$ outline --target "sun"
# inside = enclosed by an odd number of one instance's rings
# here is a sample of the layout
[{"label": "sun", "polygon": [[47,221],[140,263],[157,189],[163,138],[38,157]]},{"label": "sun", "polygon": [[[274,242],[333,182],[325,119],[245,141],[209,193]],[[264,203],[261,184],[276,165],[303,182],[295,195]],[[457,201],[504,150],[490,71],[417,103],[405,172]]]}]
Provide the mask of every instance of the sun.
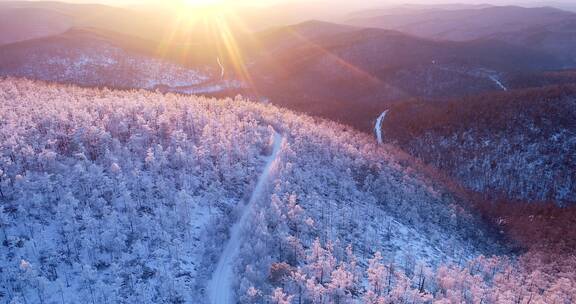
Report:
[{"label": "sun", "polygon": [[220,18],[224,15],[229,14],[231,10],[232,2],[228,0],[181,0],[176,7],[180,10],[180,14],[186,15],[189,18],[195,19],[196,18],[209,19],[213,19]]},{"label": "sun", "polygon": [[[249,3],[241,0],[167,0],[175,14],[156,50],[160,56],[176,53],[182,58],[193,58],[196,54],[204,60],[211,60],[218,70],[222,78],[226,76],[231,75],[244,83],[252,84],[251,77],[247,70],[242,45],[246,41],[240,41],[249,30],[244,20],[237,10],[239,4]],[[204,46],[208,52],[202,51]]]},{"label": "sun", "polygon": [[183,2],[186,6],[193,7],[210,7],[221,6],[225,4],[226,0],[184,0]]}]

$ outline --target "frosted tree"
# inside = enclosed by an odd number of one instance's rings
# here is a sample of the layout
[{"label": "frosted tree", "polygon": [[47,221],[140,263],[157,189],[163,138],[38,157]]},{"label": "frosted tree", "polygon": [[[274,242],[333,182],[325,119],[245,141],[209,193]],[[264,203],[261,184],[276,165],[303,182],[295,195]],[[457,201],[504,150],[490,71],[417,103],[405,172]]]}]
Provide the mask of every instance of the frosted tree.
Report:
[{"label": "frosted tree", "polygon": [[376,252],[373,258],[369,259],[369,263],[367,271],[367,276],[369,284],[369,287],[366,293],[366,301],[372,303],[378,303],[381,299],[386,294],[389,287],[388,278],[391,275],[386,267],[382,262],[382,256],[380,252]]},{"label": "frosted tree", "polygon": [[293,296],[287,295],[284,292],[281,288],[276,288],[273,292],[271,296],[271,303],[276,304],[291,304],[292,302]]},{"label": "frosted tree", "polygon": [[342,262],[331,274],[331,281],[328,285],[328,293],[332,296],[334,303],[340,304],[341,303],[350,303],[352,299],[352,292],[354,291],[355,281],[354,275],[349,271],[348,271]]}]

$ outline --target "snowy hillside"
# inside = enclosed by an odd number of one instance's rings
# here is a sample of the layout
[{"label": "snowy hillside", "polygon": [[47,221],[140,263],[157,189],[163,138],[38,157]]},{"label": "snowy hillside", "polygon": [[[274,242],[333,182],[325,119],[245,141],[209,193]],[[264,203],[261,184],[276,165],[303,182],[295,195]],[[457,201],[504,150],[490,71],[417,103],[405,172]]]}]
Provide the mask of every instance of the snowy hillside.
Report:
[{"label": "snowy hillside", "polygon": [[[216,56],[210,57],[210,62],[185,66],[155,55],[147,53],[144,46],[132,46],[133,50],[121,43],[130,44],[144,43],[131,37],[100,33],[90,30],[76,29],[52,37],[27,41],[0,47],[0,76],[13,76],[48,81],[77,84],[83,86],[102,86],[129,89],[133,88],[192,94],[209,94],[227,90],[240,89],[243,85],[238,80],[224,78]],[[121,39],[127,40],[131,39],[138,42],[125,42]]]},{"label": "snowy hillside", "polygon": [[[5,245],[0,249],[5,283],[11,280],[2,293],[10,299],[17,294],[35,302],[40,298],[47,302],[63,297],[73,303],[90,297],[97,303],[123,301],[127,303],[186,300],[190,302],[199,273],[208,272],[211,264],[203,260],[207,252],[220,250],[220,245],[226,238],[226,227],[234,208],[251,186],[258,171],[271,134],[267,125],[260,123],[257,114],[244,107],[233,107],[233,101],[211,101],[198,98],[189,99],[138,92],[114,92],[52,86],[16,81],[3,81],[1,91],[2,150],[1,163],[2,228],[6,235]],[[25,280],[22,271],[27,269],[30,278]]]},{"label": "snowy hillside", "polygon": [[563,276],[521,285],[533,274],[503,258],[485,258],[481,255],[504,253],[493,234],[468,210],[467,204],[412,168],[410,160],[397,160],[395,147],[376,145],[371,137],[335,123],[321,121],[270,106],[237,99],[220,100],[136,91],[114,91],[106,89],[88,89],[12,79],[0,80],[0,239],[0,301],[11,303],[190,303],[223,303],[209,296],[210,289],[230,296],[221,301],[252,303],[423,303],[436,299],[448,303],[502,303],[504,295],[569,301],[576,298],[570,289],[574,281]]},{"label": "snowy hillside", "polygon": [[445,171],[471,189],[493,197],[501,195],[527,201],[549,201],[563,204],[576,203],[576,193],[574,173],[576,169],[576,160],[574,152],[576,148],[576,88],[571,85],[509,92],[434,103],[416,101],[393,107],[383,125],[384,138],[391,142],[395,142],[413,155]]}]

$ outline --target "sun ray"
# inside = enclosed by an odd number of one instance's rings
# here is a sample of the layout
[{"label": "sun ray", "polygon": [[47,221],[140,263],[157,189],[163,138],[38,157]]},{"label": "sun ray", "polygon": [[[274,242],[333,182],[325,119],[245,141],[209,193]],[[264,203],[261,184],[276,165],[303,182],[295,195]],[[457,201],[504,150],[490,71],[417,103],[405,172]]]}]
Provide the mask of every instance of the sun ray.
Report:
[{"label": "sun ray", "polygon": [[328,58],[332,60],[342,67],[351,72],[363,78],[367,79],[374,84],[378,84],[383,83],[381,79],[364,70],[357,66],[347,61],[341,57],[318,44],[314,42],[292,29],[289,30],[290,34],[297,38],[315,51],[319,52],[324,55],[328,56]]},{"label": "sun ray", "polygon": [[226,53],[228,61],[229,60],[238,76],[241,80],[246,82],[251,88],[253,85],[252,80],[247,70],[245,60],[241,50],[235,36],[232,31],[229,25],[227,20],[221,19],[216,22],[217,30],[221,39],[223,49]]},{"label": "sun ray", "polygon": [[[244,46],[248,45],[257,49],[259,42],[250,35],[242,35],[241,39],[251,39],[251,41],[239,41],[238,32],[244,32],[248,28],[240,18],[220,0],[197,0],[184,1],[184,5],[179,7],[178,15],[171,26],[167,29],[167,33],[158,47],[158,52],[162,57],[172,55],[177,52],[177,57],[185,61],[194,56],[194,52],[209,51],[213,46],[214,50],[213,58],[207,58],[218,72],[222,80],[222,70],[226,69],[226,76],[237,79],[248,89],[257,94],[257,87],[247,65]],[[344,59],[340,56],[293,30],[289,32],[292,37],[296,37],[304,47],[309,47],[312,51],[323,55],[346,71],[373,84],[381,84],[383,80],[377,77]],[[277,58],[269,58],[271,63],[270,67],[283,69],[288,67],[287,63]],[[203,42],[203,46],[198,45],[196,49],[193,45],[193,35],[200,35],[198,40]]]}]

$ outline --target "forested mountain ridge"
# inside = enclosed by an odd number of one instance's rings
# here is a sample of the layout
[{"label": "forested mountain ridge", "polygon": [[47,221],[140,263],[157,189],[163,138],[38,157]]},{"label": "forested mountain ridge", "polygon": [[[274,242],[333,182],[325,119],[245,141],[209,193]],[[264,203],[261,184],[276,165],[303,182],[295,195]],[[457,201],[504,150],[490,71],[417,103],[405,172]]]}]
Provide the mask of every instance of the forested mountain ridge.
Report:
[{"label": "forested mountain ridge", "polygon": [[358,26],[397,30],[406,33],[430,39],[457,41],[470,41],[488,39],[493,39],[535,50],[545,52],[551,57],[562,58],[565,63],[564,68],[573,68],[576,63],[576,59],[572,50],[576,44],[576,14],[572,11],[567,11],[548,6],[536,7],[504,6],[448,7],[439,5],[430,6],[402,7],[377,10],[370,10],[351,15],[349,20],[344,23]]},{"label": "forested mountain ridge", "polygon": [[[298,176],[275,187],[284,191],[297,187],[292,203],[297,198],[311,220],[303,242],[311,242],[315,236],[360,246],[365,255],[377,244],[392,257],[403,252],[431,265],[472,254],[489,246],[481,238],[465,236],[476,231],[457,221],[450,224],[439,219],[452,216],[451,206],[439,209],[430,202],[440,202],[437,194],[394,163],[390,157],[383,159],[370,137],[348,131],[337,125],[312,127],[313,120],[266,106],[230,100],[221,102],[148,93],[82,89],[9,79],[2,82],[3,132],[2,167],[3,227],[5,232],[6,270],[11,295],[26,284],[38,284],[37,295],[21,294],[26,297],[49,297],[48,292],[65,281],[78,278],[102,285],[100,297],[111,296],[106,292],[111,287],[118,299],[151,299],[158,297],[186,296],[177,290],[195,290],[194,284],[204,285],[205,281],[196,279],[208,273],[230,221],[231,211],[252,183],[270,135],[269,124],[289,136],[291,145],[285,152],[285,161],[282,169]],[[347,221],[329,225],[328,216],[316,208],[327,208],[336,203],[344,216],[346,208],[380,213],[376,220],[382,224],[387,216],[387,233],[398,230],[389,243],[348,239],[350,232],[360,228],[357,234],[367,236],[363,216],[356,217],[357,226]],[[124,291],[114,289],[125,284],[135,287],[156,286],[164,280],[176,281],[181,286],[163,290],[168,294],[150,294],[147,288]],[[18,265],[24,260],[39,277],[27,283],[20,280]],[[412,199],[422,202],[419,208],[433,208],[436,212],[402,211]],[[59,292],[70,298],[71,292],[88,281],[69,282]],[[449,236],[449,252],[437,249],[437,242]],[[418,251],[404,251],[402,244],[408,240],[417,244]],[[436,232],[434,237],[420,235],[420,228]],[[181,265],[168,272],[163,268],[166,262]],[[371,183],[387,184],[391,188],[373,187]],[[344,203],[364,201],[365,207]],[[124,268],[134,258],[141,261]],[[365,176],[364,168],[370,168],[372,174]],[[423,220],[433,215],[441,217],[434,220]],[[112,281],[115,276],[123,278],[122,282]],[[393,205],[379,205],[383,200]],[[399,184],[412,184],[408,189]],[[373,233],[386,233],[378,228]],[[88,272],[81,274],[78,266]],[[286,196],[277,193],[278,200]]]},{"label": "forested mountain ridge", "polygon": [[424,7],[372,10],[368,10],[360,14],[352,14],[350,19],[345,23],[357,26],[392,29],[418,36],[442,40],[467,41],[488,37],[495,34],[520,32],[540,27],[545,27],[563,22],[576,20],[576,14],[566,11],[551,7],[492,6],[486,6],[454,7],[450,8],[432,5],[428,7]]},{"label": "forested mountain ridge", "polygon": [[512,75],[537,74],[544,70],[553,70],[565,66],[565,62],[549,54],[495,40],[483,40],[459,42],[431,40],[389,30],[359,28],[322,22],[307,22],[291,26],[277,28],[256,34],[261,47],[247,52],[253,62],[250,71],[258,92],[277,105],[342,122],[367,131],[373,128],[372,122],[381,112],[391,105],[413,98],[453,98],[509,89],[507,80]]},{"label": "forested mountain ridge", "polygon": [[490,94],[453,100],[408,102],[391,108],[383,127],[384,139],[395,143],[416,157],[450,174],[471,189],[493,197],[504,196],[516,199],[532,201],[551,201],[560,204],[576,203],[576,193],[574,175],[576,168],[576,160],[574,152],[576,148],[576,89],[573,84]]},{"label": "forested mountain ridge", "polygon": [[[86,28],[76,28],[58,35],[0,46],[0,76],[24,77],[63,83],[73,83],[81,86],[98,87],[111,87],[125,89],[138,89],[159,90],[168,92],[175,91],[188,94],[215,93],[225,90],[234,90],[243,86],[240,82],[228,77],[221,77],[221,70],[218,64],[217,57],[199,52],[194,52],[183,59],[187,64],[180,62],[172,55],[165,54],[168,58],[158,57],[155,53],[157,47],[149,41],[121,34]],[[175,48],[174,53],[179,53],[182,49]]]},{"label": "forested mountain ridge", "polygon": [[[275,129],[284,139],[269,186],[250,212],[249,223],[242,228],[240,253],[234,263],[233,296],[242,303],[272,303],[297,297],[304,301],[377,303],[387,300],[423,303],[433,299],[459,299],[468,303],[480,299],[496,304],[501,290],[532,296],[532,292],[516,290],[506,278],[528,278],[532,271],[523,272],[523,263],[517,269],[505,258],[484,258],[482,254],[504,253],[497,237],[460,201],[410,167],[406,160],[396,161],[393,147],[376,145],[371,137],[330,121],[320,121],[267,105],[237,100],[220,100],[136,91],[113,91],[106,89],[89,89],[12,79],[0,80],[1,137],[0,178],[2,246],[0,250],[2,285],[0,296],[10,302],[38,302],[79,301],[131,303],[206,303],[206,288],[244,195],[248,196],[270,150]],[[547,292],[534,297],[571,299],[572,294],[552,287],[565,282],[553,276],[535,284]],[[483,269],[481,282],[472,283],[478,269]],[[448,282],[457,278],[467,285],[457,286]]]}]

